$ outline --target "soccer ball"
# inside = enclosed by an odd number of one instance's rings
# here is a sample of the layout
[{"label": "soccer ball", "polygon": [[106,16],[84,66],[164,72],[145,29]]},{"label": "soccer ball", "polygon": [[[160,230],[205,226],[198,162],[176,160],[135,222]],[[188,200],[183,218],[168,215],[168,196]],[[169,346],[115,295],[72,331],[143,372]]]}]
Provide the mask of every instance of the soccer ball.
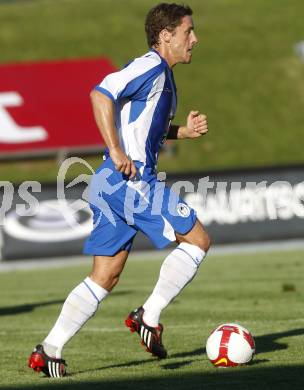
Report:
[{"label": "soccer ball", "polygon": [[206,349],[207,355],[212,364],[217,367],[227,367],[236,366],[248,363],[251,361],[255,352],[255,345],[253,337],[248,330],[237,324],[230,323],[226,324],[223,324],[217,327],[210,335],[207,340]]}]

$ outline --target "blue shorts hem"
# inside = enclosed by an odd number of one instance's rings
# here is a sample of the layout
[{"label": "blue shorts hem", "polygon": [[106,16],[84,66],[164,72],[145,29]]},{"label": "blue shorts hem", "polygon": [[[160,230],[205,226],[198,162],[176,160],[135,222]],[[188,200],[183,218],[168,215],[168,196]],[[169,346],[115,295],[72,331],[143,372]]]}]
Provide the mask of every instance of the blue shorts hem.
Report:
[{"label": "blue shorts hem", "polygon": [[116,246],[114,246],[111,248],[97,248],[92,245],[85,245],[85,246],[83,250],[83,254],[87,255],[100,256],[114,256],[119,252],[122,250],[125,250],[129,252],[131,251],[133,242],[135,235],[134,235],[122,245],[120,247]]},{"label": "blue shorts hem", "polygon": [[186,229],[181,229],[175,230],[175,234],[176,233],[183,235],[184,235],[190,232],[193,228],[197,220],[197,216],[195,213],[193,216],[193,222],[191,226],[192,227],[187,226]]}]

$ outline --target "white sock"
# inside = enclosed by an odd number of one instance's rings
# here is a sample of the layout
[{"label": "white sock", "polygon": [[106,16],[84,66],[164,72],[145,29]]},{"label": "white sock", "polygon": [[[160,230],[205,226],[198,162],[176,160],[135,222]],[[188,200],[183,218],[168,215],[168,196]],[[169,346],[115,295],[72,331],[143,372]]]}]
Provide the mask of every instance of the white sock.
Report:
[{"label": "white sock", "polygon": [[181,243],[170,253],[161,266],[159,278],[153,292],[143,306],[145,310],[143,317],[143,319],[147,325],[154,327],[158,326],[159,322],[160,313],[182,290],[194,277],[200,264],[207,254],[197,246],[186,243]]},{"label": "white sock", "polygon": [[75,333],[79,331],[86,322],[90,318],[94,315],[100,302],[107,296],[109,292],[87,277],[84,281],[74,288],[68,296],[64,303],[60,314],[54,326],[48,335],[42,343],[47,354],[52,357],[61,358],[61,352],[64,345],[73,337]]}]

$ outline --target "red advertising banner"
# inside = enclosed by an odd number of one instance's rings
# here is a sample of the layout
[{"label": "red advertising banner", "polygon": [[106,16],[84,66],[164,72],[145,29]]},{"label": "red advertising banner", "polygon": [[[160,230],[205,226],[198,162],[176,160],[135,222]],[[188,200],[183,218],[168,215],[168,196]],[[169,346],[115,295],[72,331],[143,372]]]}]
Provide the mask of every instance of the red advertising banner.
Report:
[{"label": "red advertising banner", "polygon": [[91,89],[108,74],[116,70],[113,64],[105,58],[85,59],[32,63],[0,65],[0,155],[21,154],[30,152],[41,153],[62,149],[87,149],[104,145],[103,140],[94,122],[89,96]]}]

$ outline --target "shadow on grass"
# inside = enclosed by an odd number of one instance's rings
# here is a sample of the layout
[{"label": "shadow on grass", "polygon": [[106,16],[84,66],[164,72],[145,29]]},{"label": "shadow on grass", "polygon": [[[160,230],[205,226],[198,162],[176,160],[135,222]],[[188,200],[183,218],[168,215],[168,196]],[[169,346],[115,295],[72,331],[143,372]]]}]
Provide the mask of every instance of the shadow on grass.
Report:
[{"label": "shadow on grass", "polygon": [[256,389],[263,390],[284,390],[288,389],[297,390],[302,390],[304,385],[303,366],[297,365],[292,366],[272,367],[245,367],[229,369],[214,369],[214,373],[203,373],[183,374],[167,375],[159,377],[128,378],[124,379],[92,380],[81,381],[81,379],[75,378],[72,383],[69,378],[50,380],[44,378],[40,378],[46,382],[43,384],[24,386],[21,385],[8,387],[1,387],[2,390],[43,390],[52,388],[58,390],[83,390],[87,389],[94,390],[106,389],[117,390],[132,390],[136,389],[141,390],[173,390],[218,390],[222,389],[229,390],[252,390]]},{"label": "shadow on grass", "polygon": [[[304,329],[303,328],[260,336],[255,337],[257,354],[262,353],[286,349],[288,348],[288,344],[276,342],[278,339],[288,337],[304,335]],[[200,348],[194,350],[170,355],[167,359],[161,362],[160,368],[167,370],[176,370],[184,366],[189,365],[195,361],[190,359],[198,356],[202,356],[206,354],[206,348]],[[125,363],[111,365],[75,372],[71,375],[83,374],[85,373],[101,371],[109,369],[133,367],[148,364],[157,360],[154,358],[147,360],[142,360],[132,361]],[[257,366],[263,363],[267,363],[269,359],[258,359],[257,355],[249,365],[250,366]],[[188,358],[188,360],[179,362],[169,361],[176,358]]]},{"label": "shadow on grass", "polygon": [[44,302],[40,302],[28,304],[19,305],[15,306],[4,307],[0,308],[0,316],[9,315],[15,315],[30,312],[37,308],[56,304],[63,304],[64,301],[62,299],[60,300],[55,300]]},{"label": "shadow on grass", "polygon": [[255,338],[256,346],[257,353],[268,352],[287,349],[289,344],[285,343],[276,341],[279,339],[295,336],[303,336],[304,334],[304,328],[298,328],[300,329],[295,329],[282,332],[281,332],[259,336]]},{"label": "shadow on grass", "polygon": [[[0,316],[9,315],[15,315],[30,312],[37,308],[43,307],[56,304],[61,305],[64,303],[64,299],[59,299],[61,300],[53,300],[45,302],[40,302],[25,304],[13,306],[4,307],[0,308]],[[113,292],[112,295],[113,297],[127,295],[133,292],[128,290],[123,290],[121,291]]]},{"label": "shadow on grass", "polygon": [[[298,328],[300,329],[295,329],[287,331],[282,332],[263,335],[254,337],[255,341],[256,349],[256,354],[274,351],[288,349],[288,344],[286,343],[278,342],[279,339],[284,338],[295,336],[299,336],[304,335],[304,328]],[[200,348],[192,351],[173,354],[169,357],[175,358],[192,357],[207,353],[205,348]]]}]

